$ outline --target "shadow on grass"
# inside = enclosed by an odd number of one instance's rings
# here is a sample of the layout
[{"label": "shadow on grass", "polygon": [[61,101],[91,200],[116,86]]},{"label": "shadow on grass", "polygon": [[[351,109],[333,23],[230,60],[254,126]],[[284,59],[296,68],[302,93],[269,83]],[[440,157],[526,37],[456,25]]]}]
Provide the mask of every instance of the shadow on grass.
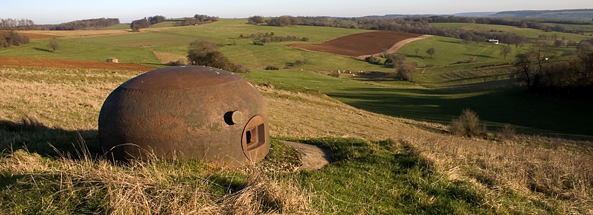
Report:
[{"label": "shadow on grass", "polygon": [[21,149],[47,157],[64,156],[69,156],[74,159],[78,159],[80,154],[86,147],[93,157],[102,154],[99,144],[98,130],[67,130],[56,128],[50,128],[35,120],[25,116],[20,122],[15,122],[4,120],[0,121],[0,146],[0,151],[16,151]]},{"label": "shadow on grass", "polygon": [[527,93],[521,88],[504,88],[478,89],[462,86],[448,89],[402,89],[376,88],[371,87],[365,88],[348,88],[338,92],[327,93],[328,95],[355,107],[373,112],[399,117],[445,124],[449,124],[452,119],[460,115],[463,109],[468,108],[478,113],[481,120],[486,122],[488,126],[502,127],[506,123],[518,126],[519,132],[542,134],[549,136],[564,136],[589,139],[593,139],[593,111],[593,104],[582,103],[550,99],[537,96]]},{"label": "shadow on grass", "polygon": [[51,52],[54,52],[48,49],[41,48],[35,47],[32,48],[38,51],[41,51],[53,53]]}]

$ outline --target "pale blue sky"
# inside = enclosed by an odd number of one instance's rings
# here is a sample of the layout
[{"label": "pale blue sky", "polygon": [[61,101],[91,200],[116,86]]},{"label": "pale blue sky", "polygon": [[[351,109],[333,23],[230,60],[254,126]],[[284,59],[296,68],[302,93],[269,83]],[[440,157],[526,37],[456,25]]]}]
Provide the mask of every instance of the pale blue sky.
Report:
[{"label": "pale blue sky", "polygon": [[513,10],[545,10],[593,8],[593,1],[589,0],[498,0],[494,1],[454,0],[445,1],[441,0],[301,0],[266,0],[256,1],[222,0],[197,1],[179,0],[102,0],[98,1],[76,0],[0,0],[0,18],[24,18],[32,20],[38,24],[54,24],[77,20],[106,17],[107,18],[119,18],[121,22],[125,23],[148,16],[161,15],[171,18],[190,17],[196,14],[203,14],[225,18],[241,18],[255,15],[270,16],[290,15],[297,16],[331,16],[354,17],[370,15],[401,14],[449,14],[465,12],[491,12]]}]

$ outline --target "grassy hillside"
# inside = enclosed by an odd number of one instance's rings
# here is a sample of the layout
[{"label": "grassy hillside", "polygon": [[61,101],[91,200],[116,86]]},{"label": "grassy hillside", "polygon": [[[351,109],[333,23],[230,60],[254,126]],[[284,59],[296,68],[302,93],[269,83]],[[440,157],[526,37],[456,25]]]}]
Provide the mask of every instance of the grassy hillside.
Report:
[{"label": "grassy hillside", "polygon": [[104,61],[110,57],[115,57],[119,59],[119,62],[126,63],[133,63],[142,64],[150,66],[156,66],[161,64],[159,62],[150,50],[136,47],[128,47],[108,46],[96,43],[92,43],[81,41],[66,39],[58,39],[58,43],[60,44],[60,49],[53,53],[48,46],[48,39],[43,39],[41,40],[32,40],[30,44],[23,45],[7,49],[0,50],[0,56],[19,57],[45,58],[54,59],[72,59],[79,60]]},{"label": "grassy hillside", "polygon": [[117,30],[130,29],[130,23],[122,23],[124,24],[111,25],[113,26],[106,27],[101,30]]},{"label": "grassy hillside", "polygon": [[[445,37],[433,36],[426,39],[415,41],[405,46],[396,52],[399,54],[406,54],[408,62],[409,61],[417,62],[419,67],[423,67],[427,64],[432,64],[436,66],[442,66],[455,64],[459,62],[467,61],[471,59],[477,63],[488,63],[495,62],[502,63],[511,61],[512,57],[505,59],[500,54],[500,46],[487,43],[474,43],[474,42],[466,44],[460,39],[451,38]],[[432,58],[431,56],[425,52],[430,48],[435,48],[436,52]],[[511,46],[513,54],[523,49],[517,49]],[[418,55],[414,50],[419,49]]]},{"label": "grassy hillside", "polygon": [[[267,77],[292,77],[293,81],[274,81],[274,87],[268,84],[258,86],[269,107],[272,138],[296,140],[328,148],[333,152],[334,161],[320,171],[293,171],[299,164],[298,156],[289,148],[274,141],[272,153],[262,162],[252,167],[236,169],[221,169],[195,161],[173,160],[155,160],[119,166],[98,158],[97,119],[101,103],[112,90],[126,80],[141,73],[127,72],[44,69],[0,68],[0,102],[0,145],[4,150],[0,156],[0,214],[54,213],[65,214],[96,213],[125,214],[169,214],[192,213],[216,214],[225,213],[259,214],[266,213],[297,214],[311,213],[336,214],[436,214],[544,214],[592,213],[593,153],[590,143],[521,135],[505,139],[495,133],[488,139],[469,139],[450,135],[442,125],[380,115],[352,107],[311,90],[304,90],[297,84],[316,84],[321,89],[324,82],[336,87],[342,83],[345,87],[373,85],[330,78],[326,76],[296,71],[279,71],[260,77],[265,71],[256,71],[246,78],[255,82]],[[71,153],[60,155],[54,151]]]},{"label": "grassy hillside", "polygon": [[[308,90],[316,90],[340,101],[361,109],[392,116],[447,124],[455,117],[461,114],[463,109],[469,108],[477,112],[482,120],[486,121],[487,125],[501,128],[508,123],[517,126],[521,132],[537,133],[550,135],[593,136],[593,127],[588,126],[588,121],[593,120],[593,105],[576,102],[558,102],[553,99],[537,97],[524,92],[521,88],[509,87],[508,76],[499,81],[456,87],[436,89],[425,89],[407,82],[396,82],[388,85],[382,82],[344,80],[310,72],[294,71],[259,71],[255,70],[244,77],[258,83],[270,83],[276,86]],[[428,71],[424,74],[441,75],[445,72],[433,71]],[[451,71],[449,81],[465,78],[455,77]],[[485,74],[474,74],[478,77],[485,78]],[[496,74],[496,71],[481,71],[487,73]]]}]

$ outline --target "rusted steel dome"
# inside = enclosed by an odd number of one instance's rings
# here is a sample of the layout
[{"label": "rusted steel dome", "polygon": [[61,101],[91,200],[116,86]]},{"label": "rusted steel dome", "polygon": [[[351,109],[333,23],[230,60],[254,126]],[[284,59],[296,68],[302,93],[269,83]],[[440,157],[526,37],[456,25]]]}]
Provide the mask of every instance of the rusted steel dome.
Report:
[{"label": "rusted steel dome", "polygon": [[145,158],[153,155],[159,158],[171,158],[198,159],[221,166],[236,167],[259,161],[269,152],[269,129],[267,109],[262,94],[248,82],[238,75],[219,69],[201,66],[182,66],[158,69],[138,76],[124,83],[112,92],[105,101],[100,112],[99,121],[99,134],[101,147],[111,157],[117,160],[126,160],[132,158]]}]

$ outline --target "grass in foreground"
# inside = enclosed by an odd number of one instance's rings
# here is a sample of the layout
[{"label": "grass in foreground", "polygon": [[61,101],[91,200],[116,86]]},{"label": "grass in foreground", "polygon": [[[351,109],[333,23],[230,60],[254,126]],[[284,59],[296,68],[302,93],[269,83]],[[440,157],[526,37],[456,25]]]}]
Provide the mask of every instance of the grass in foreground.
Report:
[{"label": "grass in foreground", "polygon": [[[309,197],[294,180],[283,180],[274,177],[274,173],[266,174],[260,166],[235,170],[227,170],[211,167],[201,162],[177,160],[172,161],[160,160],[117,165],[105,160],[90,158],[94,153],[83,149],[77,158],[72,159],[68,157],[46,157],[20,150],[0,154],[0,185],[3,189],[0,193],[0,214],[36,214],[40,213],[55,214],[178,214],[198,213],[203,214],[249,214],[278,213],[291,214],[314,213]],[[276,164],[283,164],[282,160],[271,160]]]},{"label": "grass in foreground", "polygon": [[[290,92],[268,86],[259,86],[266,99],[270,113],[271,135],[285,139],[296,139],[330,148],[335,156],[335,162],[318,172],[286,173],[299,163],[293,151],[274,142],[273,152],[258,170],[222,170],[197,162],[179,160],[142,162],[122,166],[95,159],[97,128],[96,122],[101,102],[120,83],[138,73],[101,71],[84,72],[38,69],[3,68],[0,85],[4,93],[0,99],[0,144],[4,150],[0,157],[1,213],[16,213],[38,212],[76,214],[94,211],[113,214],[140,213],[240,213],[242,208],[244,213],[339,213],[344,208],[354,208],[371,213],[391,212],[428,213],[435,211],[467,213],[520,214],[547,213],[592,213],[593,150],[589,142],[519,135],[504,141],[494,138],[488,140],[463,138],[449,135],[445,126],[375,114],[351,107],[324,95],[306,89],[306,93]],[[47,142],[60,150],[70,152],[72,158],[57,155]],[[91,153],[85,155],[79,146],[83,139]],[[412,205],[391,205],[393,198]],[[27,113],[32,120],[23,123],[19,120]],[[276,166],[281,170],[264,171]],[[356,190],[362,197],[350,195]],[[37,80],[41,76],[45,76],[44,82]]]}]

